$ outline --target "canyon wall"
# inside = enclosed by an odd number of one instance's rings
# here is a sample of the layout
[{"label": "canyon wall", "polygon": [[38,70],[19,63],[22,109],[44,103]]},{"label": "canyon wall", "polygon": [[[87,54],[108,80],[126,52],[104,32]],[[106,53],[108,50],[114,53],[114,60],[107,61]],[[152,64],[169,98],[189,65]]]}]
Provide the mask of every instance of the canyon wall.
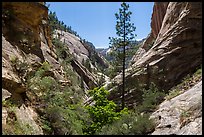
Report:
[{"label": "canyon wall", "polygon": [[[171,2],[162,4],[155,3],[154,7],[154,11],[152,15],[152,21],[151,25],[152,29],[150,35],[152,38],[149,38],[145,41],[141,47],[145,52],[141,54],[139,49],[135,55],[141,55],[138,57],[133,58],[132,66],[126,70],[126,85],[127,89],[126,98],[127,104],[131,102],[140,102],[142,93],[138,88],[148,88],[151,82],[155,83],[158,88],[162,90],[166,91],[180,82],[182,78],[188,74],[192,74],[197,68],[201,66],[202,62],[202,4],[198,2]],[[114,99],[118,100],[120,96],[119,90],[121,85],[121,75],[117,75],[112,81],[112,85],[117,85],[110,89],[112,94],[110,95],[110,99]],[[152,46],[147,51],[144,45],[150,42],[153,37],[155,40]],[[157,18],[162,17],[163,15],[163,19],[161,23],[152,23],[157,22]],[[155,13],[161,11],[159,10],[163,9],[161,16]],[[158,22],[162,20],[160,19]]]},{"label": "canyon wall", "polygon": [[[67,32],[63,32],[60,39],[61,41],[67,49],[62,54],[62,58],[58,58],[57,52],[63,48],[57,50],[57,45],[53,45],[48,19],[48,9],[43,2],[3,2],[2,5],[2,74],[2,99],[3,97],[2,118],[3,132],[17,132],[17,131],[12,130],[11,119],[16,120],[17,122],[14,128],[15,130],[18,126],[27,132],[23,134],[45,134],[40,124],[39,108],[45,107],[43,103],[39,99],[43,92],[39,93],[33,93],[29,88],[29,80],[36,75],[36,72],[49,65],[50,69],[45,71],[45,77],[47,76],[51,77],[57,81],[61,88],[66,86],[78,89],[82,89],[84,93],[88,90],[98,86],[99,77],[96,72],[88,70],[83,64],[83,60],[90,60],[90,57],[94,50],[87,49],[85,44],[81,42],[79,38]],[[96,55],[98,64],[108,68],[106,61],[105,63],[103,59]],[[92,69],[96,69],[98,71],[96,65],[89,62]],[[67,59],[70,60],[70,64],[63,64],[63,60]],[[8,105],[7,101],[11,101],[13,104]],[[81,82],[75,83],[73,82],[77,80]],[[76,58],[71,58],[70,55],[72,55]],[[19,130],[19,134],[23,132]],[[37,90],[36,86],[34,90]],[[13,133],[6,133],[9,134]]]}]

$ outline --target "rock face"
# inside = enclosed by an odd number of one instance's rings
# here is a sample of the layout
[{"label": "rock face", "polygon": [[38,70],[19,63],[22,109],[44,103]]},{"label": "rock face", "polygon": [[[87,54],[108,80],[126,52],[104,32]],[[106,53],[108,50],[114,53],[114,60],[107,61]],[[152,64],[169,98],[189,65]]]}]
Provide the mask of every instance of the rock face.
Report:
[{"label": "rock face", "polygon": [[[75,59],[71,60],[70,65],[66,68],[62,66],[62,58],[59,59],[56,53],[57,47],[51,43],[51,39],[48,22],[48,10],[46,6],[44,6],[44,2],[27,2],[23,3],[15,2],[4,2],[2,5],[3,10],[2,17],[2,93],[3,103],[7,100],[12,100],[16,106],[14,108],[16,110],[11,113],[16,116],[17,121],[23,128],[28,126],[32,128],[28,134],[43,134],[42,128],[38,125],[36,117],[38,117],[35,108],[39,105],[36,98],[32,96],[27,87],[27,78],[34,73],[46,62],[50,65],[50,70],[46,72],[46,75],[50,76],[60,83],[62,87],[69,85],[73,85],[71,80],[70,81],[71,76],[67,76],[65,72],[67,68],[71,69],[78,80],[82,78],[80,85],[74,85],[76,87],[83,84],[85,90],[98,86],[99,77],[95,71],[91,72],[83,65],[83,60],[90,60],[90,57],[95,57],[95,62],[89,62],[91,68],[97,70],[98,65],[107,68],[108,66],[104,59],[97,54],[94,48],[90,46],[90,43],[84,43],[77,37],[67,32],[56,30],[57,37],[58,35],[61,41],[70,49],[66,51],[65,56],[72,53]],[[7,108],[9,104],[4,104],[2,114],[2,121],[4,126],[3,128],[7,127],[8,120],[10,116],[10,108]]]},{"label": "rock face", "polygon": [[[98,69],[98,67],[104,68],[108,68],[109,66],[109,65],[105,58],[104,58],[97,53],[93,44],[89,42],[85,42],[79,39],[81,38],[77,37],[74,35],[64,31],[58,30],[56,30],[54,37],[56,37],[60,38],[61,42],[63,42],[68,48],[69,49],[69,53],[73,55],[75,59],[72,63],[71,62],[72,66],[76,71],[79,75],[81,77],[82,77],[88,87],[92,88],[98,86],[97,81],[99,81],[98,74],[94,72],[100,71]],[[90,67],[93,71],[88,70],[85,64],[87,65],[88,63],[90,66]]]},{"label": "rock face", "polygon": [[[26,130],[28,130],[27,134],[33,135],[37,134],[38,135],[43,135],[43,131],[41,127],[37,124],[38,115],[34,110],[33,108],[28,106],[27,108],[24,104],[19,108],[16,108],[15,113],[18,121],[20,125],[20,126],[29,128]],[[28,125],[30,126],[27,126]]]},{"label": "rock face", "polygon": [[157,111],[154,112],[151,116],[151,118],[155,119],[155,120],[157,124],[155,131],[151,134],[154,135],[168,135],[172,134],[181,135],[202,135],[202,81],[200,81],[200,82],[190,89],[182,94],[168,101],[163,101],[165,102],[161,103]]},{"label": "rock face", "polygon": [[[134,66],[144,66],[148,64],[150,70],[149,75],[153,78],[149,80],[156,83],[160,87],[165,90],[169,89],[185,75],[194,71],[196,67],[200,66],[202,62],[202,34],[201,30],[202,26],[202,10],[201,12],[202,7],[200,3],[183,3],[177,2],[179,3],[169,2],[168,7],[162,23],[162,26],[153,46],[147,53],[142,56],[142,59],[140,59],[134,63]],[[156,80],[153,79],[156,78]]]},{"label": "rock face", "polygon": [[[32,3],[28,2],[23,3],[13,2],[3,2],[2,7],[4,12],[2,14],[2,90],[3,96],[2,96],[4,100],[11,99],[20,107],[14,107],[13,112],[17,120],[20,125],[27,124],[23,127],[32,127],[32,131],[26,134],[43,134],[41,127],[37,125],[34,117],[37,117],[37,113],[35,116],[30,114],[31,110],[33,112],[32,108],[27,107],[24,105],[26,96],[25,76],[30,72],[35,70],[35,66],[40,66],[41,63],[45,61],[45,59],[50,60],[43,54],[46,50],[50,51],[51,45],[48,38],[49,34],[48,30],[42,22],[47,20],[48,14],[47,16],[48,11],[47,7],[39,3],[35,2]],[[3,128],[7,124],[8,116],[11,115],[9,111],[6,107],[3,107]],[[40,47],[44,44],[41,39],[40,35],[43,35],[44,39],[43,41],[46,41],[46,47]],[[41,31],[44,30],[44,32]]]},{"label": "rock face", "polygon": [[[202,4],[198,2],[170,2],[167,7],[167,9],[163,18],[162,24],[158,34],[152,47],[146,52],[137,60],[133,64],[131,67],[126,70],[126,81],[128,89],[127,90],[126,98],[132,98],[126,101],[134,100],[139,100],[134,98],[143,94],[138,92],[140,91],[135,90],[138,86],[141,87],[136,83],[140,83],[142,87],[148,88],[151,82],[155,83],[159,89],[168,90],[173,86],[179,83],[182,78],[188,74],[194,72],[196,68],[202,64]],[[120,90],[121,80],[116,78],[112,82],[119,86]],[[157,14],[153,14],[152,19],[153,21]],[[111,95],[113,98],[117,98],[114,93]],[[154,35],[156,35],[157,29],[151,28],[155,31]],[[160,4],[162,7],[166,7],[164,5]],[[152,25],[153,28],[158,25]]]},{"label": "rock face", "polygon": [[56,30],[56,34],[58,34],[54,37],[60,36],[59,37],[62,42],[66,43],[67,47],[68,45],[69,51],[71,54],[75,54],[74,55],[81,64],[83,59],[86,60],[88,59],[89,54],[88,50],[84,47],[80,41],[80,39],[74,35],[67,32],[62,31],[58,30]]},{"label": "rock face", "polygon": [[156,38],[161,28],[164,16],[165,16],[167,7],[168,6],[168,2],[155,2],[154,5],[153,10],[151,23],[152,33],[153,38]]},{"label": "rock face", "polygon": [[153,45],[158,35],[162,25],[163,19],[166,13],[167,5],[168,7],[168,2],[155,2],[154,4],[152,16],[151,21],[151,31],[147,38],[140,47],[137,52],[132,59],[132,63],[136,62],[137,60],[141,58],[143,54],[147,52]]},{"label": "rock face", "polygon": [[[26,85],[27,83],[27,79],[30,75],[34,73],[46,62],[50,65],[50,70],[45,74],[53,78],[63,86],[71,85],[70,77],[65,74],[66,68],[63,67],[60,59],[57,57],[55,45],[52,44],[51,39],[48,22],[48,8],[41,2],[26,2],[22,3],[18,2],[3,2],[2,5],[3,12],[2,15],[2,96],[4,104],[2,114],[2,118],[3,130],[8,126],[10,115],[10,106],[6,105],[6,100],[11,100],[15,105],[13,110],[12,108],[12,117],[14,116],[18,123],[24,128],[28,128],[26,134],[44,134],[42,129],[39,125],[38,114],[35,109],[39,102],[35,101],[29,90]],[[92,88],[98,86],[98,79],[97,75],[85,68],[82,62],[83,59],[90,59],[90,49],[87,49],[87,47],[81,43],[80,39],[72,34],[63,32],[63,36],[61,36],[62,43],[65,39],[65,43],[69,48],[70,54],[76,55],[77,59],[73,60],[68,67],[72,69],[75,76],[76,75],[78,79],[82,78],[82,82],[85,83],[85,89]],[[98,64],[108,65],[103,61],[103,59],[98,56]],[[92,66],[96,68],[95,64],[91,64]],[[74,87],[79,87],[80,83]]]},{"label": "rock face", "polygon": [[[105,68],[108,68],[108,62],[101,56],[97,53],[95,48],[93,44],[92,43],[80,40],[80,38],[75,36],[76,35],[71,34],[68,32],[57,30],[56,31],[55,37],[61,38],[60,39],[61,41],[66,44],[69,49],[69,52],[74,55],[74,56],[78,62],[83,63],[83,61],[90,60],[91,57],[94,56],[96,61],[96,64],[97,62],[99,66],[100,65]],[[95,64],[91,63],[91,65],[94,67],[98,67]]]},{"label": "rock face", "polygon": [[72,61],[71,64],[75,70],[83,79],[88,86],[88,87],[93,88],[99,85],[97,83],[96,81],[96,77],[93,77],[95,76],[91,73],[82,65],[77,61]]}]

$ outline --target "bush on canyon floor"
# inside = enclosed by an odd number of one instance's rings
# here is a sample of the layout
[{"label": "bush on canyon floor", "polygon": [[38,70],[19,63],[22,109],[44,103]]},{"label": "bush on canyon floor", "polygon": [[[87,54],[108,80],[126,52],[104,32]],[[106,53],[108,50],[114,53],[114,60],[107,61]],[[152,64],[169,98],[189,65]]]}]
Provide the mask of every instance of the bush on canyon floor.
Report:
[{"label": "bush on canyon floor", "polygon": [[149,113],[154,111],[157,107],[164,99],[165,93],[161,91],[160,92],[154,83],[151,83],[150,86],[151,87],[147,90],[144,89],[143,92],[143,100],[142,104],[136,107],[137,111],[141,113],[144,112]]},{"label": "bush on canyon floor", "polygon": [[144,114],[142,115],[137,112],[133,111],[129,111],[129,113],[124,115],[118,120],[112,123],[113,124],[108,124],[102,127],[101,131],[96,134],[103,135],[144,135],[150,133],[154,130],[155,125],[153,120],[151,119],[149,119],[149,114]]},{"label": "bush on canyon floor", "polygon": [[153,82],[150,86],[151,87],[147,90],[144,89],[143,97],[143,101],[140,105],[136,106],[134,110],[129,110],[129,113],[124,115],[122,115],[120,119],[113,122],[114,123],[108,124],[103,126],[100,132],[97,132],[97,134],[104,135],[143,135],[151,133],[154,129],[155,128],[155,124],[153,120],[149,118],[151,112],[153,112],[163,99],[165,95],[165,93],[164,92],[160,92]]},{"label": "bush on canyon floor", "polygon": [[127,113],[127,108],[125,108],[119,112],[116,112],[116,105],[113,101],[109,101],[106,96],[110,93],[103,87],[100,88],[98,87],[91,90],[88,93],[88,94],[93,97],[94,103],[93,105],[89,105],[85,107],[87,109],[91,119],[91,122],[86,124],[85,122],[83,130],[85,134],[89,134],[92,135],[101,130],[101,128],[105,125],[113,123],[116,120],[120,119],[121,115]]}]

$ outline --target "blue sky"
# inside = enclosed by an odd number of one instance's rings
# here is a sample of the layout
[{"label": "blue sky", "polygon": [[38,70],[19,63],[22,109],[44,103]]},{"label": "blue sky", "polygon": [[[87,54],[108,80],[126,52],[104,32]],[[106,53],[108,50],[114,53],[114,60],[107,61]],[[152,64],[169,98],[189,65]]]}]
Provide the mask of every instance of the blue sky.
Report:
[{"label": "blue sky", "polygon": [[[71,26],[73,30],[74,30],[83,38],[93,43],[96,48],[101,48],[101,47],[105,48],[109,47],[109,41],[108,37],[117,37],[115,28],[116,22],[115,13],[119,11],[120,6],[121,2],[48,2],[46,3],[50,4],[49,10],[54,11],[55,11],[57,16],[59,20],[63,21],[66,25]],[[136,28],[135,34],[137,34],[136,40],[137,39],[141,39],[146,37],[150,32],[150,24],[153,6],[154,2],[127,2],[130,6],[129,10],[132,12],[131,18],[131,22],[135,24]]]}]

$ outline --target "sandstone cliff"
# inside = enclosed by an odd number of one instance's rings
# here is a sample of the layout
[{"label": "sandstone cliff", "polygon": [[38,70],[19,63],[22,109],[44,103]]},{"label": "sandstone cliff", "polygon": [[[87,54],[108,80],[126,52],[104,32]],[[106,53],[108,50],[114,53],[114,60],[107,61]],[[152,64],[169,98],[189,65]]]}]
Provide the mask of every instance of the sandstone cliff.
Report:
[{"label": "sandstone cliff", "polygon": [[[74,59],[72,62],[72,66],[89,87],[92,88],[98,86],[99,76],[98,72],[100,71],[99,67],[102,69],[108,68],[109,66],[109,65],[105,58],[104,58],[97,53],[94,46],[93,47],[92,43],[87,42],[83,42],[80,38],[68,32],[57,30],[56,29],[54,37],[57,38],[58,38],[68,47],[69,53],[70,55],[71,53],[74,58]],[[90,68],[87,68],[87,66],[90,66]]]},{"label": "sandstone cliff", "polygon": [[[87,89],[89,89],[98,86],[98,77],[97,73],[91,72],[81,63],[83,59],[90,59],[89,57],[90,52],[81,42],[79,38],[67,32],[63,32],[63,37],[61,34],[61,39],[64,44],[68,46],[69,50],[67,50],[65,54],[68,59],[70,54],[74,54],[77,58],[71,60],[70,64],[63,64],[63,59],[59,58],[56,52],[56,45],[53,45],[51,39],[48,21],[48,9],[43,3],[33,2],[26,2],[22,3],[18,2],[3,2],[2,5],[3,10],[2,17],[2,93],[3,101],[2,116],[3,132],[10,132],[6,134],[11,134],[15,133],[20,134],[45,134],[42,128],[42,124],[40,118],[41,109],[45,107],[43,103],[38,99],[45,93],[33,93],[28,87],[28,79],[34,76],[37,71],[44,65],[49,65],[50,69],[46,71],[44,75],[51,77],[57,81],[60,85],[59,90],[65,86],[73,88],[70,92],[74,92],[79,90],[85,93]],[[98,57],[99,64],[107,65],[102,58]],[[12,129],[11,120],[16,120],[17,122]],[[91,64],[94,69],[98,69],[95,64]],[[12,102],[12,104],[8,105],[8,101]],[[69,98],[74,98],[70,94]],[[17,126],[19,131],[14,131],[13,129],[17,130]],[[86,99],[86,94],[83,98]],[[81,81],[79,82],[73,82],[75,81]],[[33,88],[37,90],[37,87]]]},{"label": "sandstone cliff", "polygon": [[[201,65],[202,61],[202,31],[201,33],[202,25],[202,7],[201,3],[195,2],[170,2],[167,7],[167,9],[163,18],[161,27],[153,45],[147,52],[143,54],[135,61],[131,67],[126,70],[126,80],[128,89],[126,90],[131,91],[131,96],[128,92],[126,95],[129,99],[130,95],[134,101],[134,94],[141,95],[136,87],[140,87],[138,83],[143,87],[147,88],[151,82],[155,83],[160,89],[167,90],[178,83],[184,76],[191,73],[195,71],[195,69]],[[152,22],[152,29],[151,33],[152,37],[158,33],[158,27],[154,26]],[[120,76],[117,76],[112,83],[116,83],[120,85]],[[152,20],[154,21],[155,15],[157,18],[158,14],[152,14]],[[165,4],[159,4],[165,9],[166,2]],[[154,6],[154,10],[158,8],[158,6]],[[144,43],[148,41],[148,38]],[[113,96],[117,97],[113,94]]]},{"label": "sandstone cliff", "polygon": [[[80,118],[81,110],[79,114],[74,113],[72,104],[76,103],[78,98],[82,102],[87,100],[86,94],[86,90],[98,86],[99,77],[97,72],[99,64],[104,68],[108,68],[108,63],[99,55],[95,51],[90,43],[81,41],[79,38],[67,32],[56,30],[56,34],[65,46],[61,58],[57,54],[57,45],[52,44],[48,22],[48,8],[44,6],[44,2],[26,2],[22,3],[14,2],[2,2],[2,13],[2,127],[4,134],[30,134],[34,135],[39,134],[69,134],[82,133],[82,131],[75,132],[69,127],[71,121],[72,127],[78,126],[78,121],[73,118],[75,115]],[[151,25],[152,29],[150,34],[133,58],[131,67],[126,70],[126,88],[125,100],[129,108],[139,104],[142,99],[142,88],[148,89],[151,82],[153,82],[161,89],[167,91],[172,87],[179,83],[183,77],[194,72],[202,63],[202,32],[202,4],[198,2],[181,2],[159,3],[156,2],[154,6]],[[157,122],[157,126],[153,134],[191,134],[202,134],[201,129],[202,112],[201,89],[202,83],[200,82],[194,88],[179,96],[168,101],[163,102],[160,107],[152,116]],[[111,88],[109,98],[119,102],[120,100],[121,74],[110,81],[106,77],[107,88]],[[95,71],[91,71],[82,63],[88,59],[88,66]],[[43,102],[41,97],[46,94],[47,100]],[[42,67],[47,67],[51,67],[42,73]],[[43,74],[44,81],[37,76]],[[33,83],[37,83],[40,85],[31,87]],[[43,121],[50,123],[43,126]],[[91,61],[90,57],[94,57],[95,61]],[[174,106],[167,109],[165,108],[170,105]],[[53,111],[44,112],[45,109]],[[83,94],[82,100],[79,93]],[[69,56],[73,55],[74,59]],[[55,83],[50,84],[53,80]],[[42,86],[49,85],[45,88]],[[34,91],[40,91],[39,93]],[[188,103],[188,106],[184,105]]]},{"label": "sandstone cliff", "polygon": [[[45,61],[45,56],[44,58],[43,52],[41,48],[43,43],[40,38],[40,33],[42,34],[41,30],[43,18],[46,21],[48,9],[44,6],[38,3],[28,3],[30,2],[22,3],[15,3],[4,2],[2,5],[3,10],[2,19],[2,87],[2,91],[3,95],[8,95],[2,98],[5,99],[11,99],[19,105],[19,109],[17,106],[11,113],[7,107],[3,107],[2,110],[3,128],[3,132],[6,127],[8,120],[12,115],[15,116],[21,126],[29,125],[32,129],[33,132],[27,134],[44,134],[40,126],[35,122],[36,118],[36,114],[33,109],[34,108],[29,108],[25,107],[24,102],[26,97],[25,75],[34,70],[36,68],[31,66],[39,66],[41,62]],[[18,61],[24,63],[24,66],[17,64],[14,66],[13,62]],[[26,66],[25,64],[29,64],[30,67],[21,69]],[[46,50],[50,50],[47,44]],[[15,114],[12,113],[15,112]]]},{"label": "sandstone cliff", "polygon": [[140,47],[137,52],[133,57],[132,59],[132,63],[136,62],[137,60],[141,58],[143,54],[147,52],[153,45],[155,41],[155,40],[157,37],[161,28],[164,16],[165,16],[168,4],[168,2],[155,2],[154,4],[152,16],[151,21],[151,31],[149,35],[148,34],[147,38]]}]

